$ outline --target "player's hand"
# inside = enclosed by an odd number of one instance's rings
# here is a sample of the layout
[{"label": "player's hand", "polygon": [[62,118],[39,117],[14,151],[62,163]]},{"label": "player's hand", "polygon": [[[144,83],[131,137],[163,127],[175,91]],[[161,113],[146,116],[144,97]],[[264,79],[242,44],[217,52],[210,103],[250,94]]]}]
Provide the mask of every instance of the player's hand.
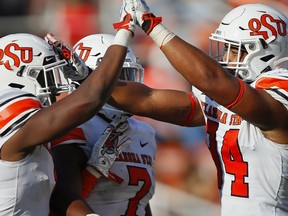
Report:
[{"label": "player's hand", "polygon": [[118,183],[121,183],[117,177],[112,173],[111,173],[110,169],[116,159],[125,147],[129,145],[132,142],[129,136],[129,123],[125,120],[129,117],[125,115],[121,115],[116,118],[108,125],[103,133],[97,142],[94,146],[90,157],[87,164],[93,166],[101,175]]},{"label": "player's hand", "polygon": [[63,71],[65,78],[69,78],[74,81],[77,81],[85,79],[88,76],[89,72],[88,68],[85,64],[83,60],[66,44],[59,38],[56,36],[50,33],[48,33],[45,37],[45,39],[49,44],[53,46],[54,50],[59,56],[60,60],[65,59],[68,64],[63,67]]},{"label": "player's hand", "polygon": [[129,136],[129,124],[126,118],[129,118],[130,114],[124,115],[124,114],[114,118],[104,131],[96,143],[95,143],[91,153],[90,159],[88,160],[86,169],[82,173],[82,197],[86,198],[97,183],[98,179],[102,176],[106,178],[119,184],[123,182],[123,179],[115,174],[110,170],[116,159],[122,151],[123,147],[124,148],[132,142]]},{"label": "player's hand", "polygon": [[125,147],[132,142],[129,136],[129,124],[127,120],[130,116],[130,114],[124,115],[125,114],[115,117],[105,130],[98,140],[94,145],[90,158],[87,163],[86,169],[82,173],[82,198],[87,198],[92,190],[95,186],[99,178],[102,176],[110,180],[120,184],[124,181],[122,178],[115,174],[110,170],[116,159]]},{"label": "player's hand", "polygon": [[122,6],[120,10],[120,18],[119,22],[113,24],[114,29],[118,30],[123,29],[124,29],[128,30],[132,32],[132,35],[134,35],[134,33],[136,25],[136,17],[135,13],[134,4],[133,0],[123,0]]},{"label": "player's hand", "polygon": [[162,17],[155,17],[155,15],[154,14],[150,12],[150,9],[146,3],[145,0],[132,0],[134,1],[134,5],[136,16],[137,22],[136,22],[139,27],[143,29],[148,36],[155,26],[162,22]]}]

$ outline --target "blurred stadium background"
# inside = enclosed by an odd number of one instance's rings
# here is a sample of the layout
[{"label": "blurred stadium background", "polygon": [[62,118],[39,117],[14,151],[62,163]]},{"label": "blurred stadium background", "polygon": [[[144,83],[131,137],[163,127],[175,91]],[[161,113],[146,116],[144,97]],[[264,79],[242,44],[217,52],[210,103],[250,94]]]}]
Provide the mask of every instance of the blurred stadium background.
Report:
[{"label": "blurred stadium background", "polygon": [[[159,122],[150,119],[140,118],[155,127],[158,133],[158,145],[155,168],[157,182],[155,195],[151,202],[152,210],[155,216],[216,216],[220,215],[220,204],[216,181],[216,170],[204,141],[204,128],[185,128]],[[115,33],[112,27],[112,23],[118,20],[119,11],[122,0],[117,0],[0,0],[0,37],[13,33],[32,33],[42,37],[51,32],[57,35],[72,46],[81,38],[90,34],[101,33]],[[209,41],[208,37],[215,29],[220,21],[227,12],[238,5],[248,3],[264,3],[276,7],[288,16],[288,0],[263,0],[259,1],[251,0],[147,0],[153,12],[159,16],[163,16],[164,24],[182,38],[208,53]],[[144,82],[149,86],[157,88],[170,88],[190,91],[191,87],[169,64],[159,50],[150,39],[138,29],[131,45],[141,64],[145,67],[145,75]]]}]

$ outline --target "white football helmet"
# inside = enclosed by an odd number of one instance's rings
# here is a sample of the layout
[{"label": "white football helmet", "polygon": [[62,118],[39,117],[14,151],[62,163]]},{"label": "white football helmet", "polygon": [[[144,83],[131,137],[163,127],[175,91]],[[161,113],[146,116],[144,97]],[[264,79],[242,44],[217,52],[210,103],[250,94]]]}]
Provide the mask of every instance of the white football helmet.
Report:
[{"label": "white football helmet", "polygon": [[[104,55],[109,46],[113,44],[114,36],[109,34],[94,34],[85,37],[76,43],[73,48],[75,52],[79,55],[79,57],[83,59],[87,66],[93,70],[97,67],[100,62],[101,62]],[[144,77],[144,70],[142,66],[138,62],[138,60],[134,54],[131,48],[128,48],[127,54],[124,62],[122,71],[120,75],[120,79],[123,80],[138,82],[143,83]],[[105,104],[99,113],[101,113],[111,120],[115,118],[115,117],[120,114],[124,112],[117,109],[111,105]]]},{"label": "white football helmet", "polygon": [[[274,8],[261,4],[247,4],[238,7],[229,12],[223,19],[221,23],[214,33],[210,37],[210,56],[214,58],[225,68],[229,70],[232,69],[236,76],[240,77],[244,82],[252,82],[262,73],[270,70],[274,67],[274,62],[288,55],[288,42],[287,27],[288,21],[286,16]],[[236,49],[237,51],[237,61],[230,61],[230,56],[229,56],[231,48]],[[247,53],[242,62],[240,58],[246,51]]]},{"label": "white football helmet", "polygon": [[13,88],[17,88],[35,95],[39,98],[43,106],[48,106],[55,100],[55,96],[62,92],[69,92],[71,87],[67,79],[65,79],[61,71],[62,67],[67,64],[65,60],[60,61],[52,46],[51,46],[43,39],[37,36],[30,34],[19,33],[17,34],[13,34],[0,38],[0,91],[11,87]]}]

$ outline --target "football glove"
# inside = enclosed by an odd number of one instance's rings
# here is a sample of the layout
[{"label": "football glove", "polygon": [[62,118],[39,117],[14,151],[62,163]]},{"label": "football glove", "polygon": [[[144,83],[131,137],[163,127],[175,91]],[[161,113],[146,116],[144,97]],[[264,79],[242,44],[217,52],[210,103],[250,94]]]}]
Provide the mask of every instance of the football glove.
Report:
[{"label": "football glove", "polygon": [[122,151],[123,147],[124,148],[132,142],[127,135],[129,128],[129,124],[127,120],[130,115],[123,114],[116,117],[107,127],[99,139],[94,146],[91,154],[90,158],[87,163],[92,166],[102,175],[109,179],[115,180],[117,183],[118,179],[109,171],[115,160]]},{"label": "football glove", "polygon": [[122,6],[120,10],[120,18],[119,22],[113,24],[114,29],[118,30],[123,29],[124,29],[128,30],[132,32],[132,35],[134,35],[134,33],[136,25],[136,20],[135,13],[134,4],[133,0],[123,0]]},{"label": "football glove", "polygon": [[99,178],[102,176],[106,177],[108,179],[120,184],[125,180],[110,171],[110,169],[116,159],[122,151],[123,147],[124,148],[132,142],[127,135],[129,124],[126,120],[132,115],[128,114],[123,114],[120,116],[118,116],[110,123],[94,146],[89,160],[88,160],[86,169],[82,173],[82,198],[87,198],[90,193],[96,184]]},{"label": "football glove", "polygon": [[68,64],[63,67],[63,71],[65,78],[68,78],[74,81],[84,80],[88,75],[89,73],[88,67],[87,67],[82,59],[66,44],[59,38],[56,36],[50,33],[48,33],[45,37],[45,39],[49,44],[53,46],[54,50],[59,56],[60,60],[65,59]]},{"label": "football glove", "polygon": [[151,14],[150,9],[146,3],[145,0],[134,0],[134,4],[136,16],[137,21],[136,22],[139,27],[143,29],[148,36],[155,26],[162,22],[162,17],[156,17],[152,12]]}]

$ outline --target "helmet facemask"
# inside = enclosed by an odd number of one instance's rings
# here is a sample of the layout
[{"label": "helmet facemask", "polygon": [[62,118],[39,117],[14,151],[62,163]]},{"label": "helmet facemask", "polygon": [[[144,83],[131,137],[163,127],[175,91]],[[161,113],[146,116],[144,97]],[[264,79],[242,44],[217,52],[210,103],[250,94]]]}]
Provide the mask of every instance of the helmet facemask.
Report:
[{"label": "helmet facemask", "polygon": [[[60,60],[56,61],[56,57],[54,56],[44,58],[43,66],[22,66],[18,72],[16,76],[21,76],[21,74],[26,73],[26,78],[33,80],[38,84],[35,90],[35,94],[40,100],[43,106],[48,106],[55,102],[57,96],[64,92],[71,92],[73,87],[74,86],[70,85],[68,79],[65,78],[62,72],[62,67],[68,64],[65,60]],[[47,58],[50,61],[46,61]]]},{"label": "helmet facemask", "polygon": [[125,59],[122,70],[120,74],[119,80],[120,79],[121,80],[132,81],[142,83],[144,82],[144,70],[142,66],[138,63],[138,59],[137,58],[136,62],[133,62],[129,59]]},{"label": "helmet facemask", "polygon": [[[128,54],[128,58],[125,59],[123,65],[122,70],[120,73],[119,80],[130,81],[142,83],[144,82],[144,68],[139,64],[138,60],[139,59],[134,56],[130,58]],[[94,70],[99,65],[102,60],[103,57],[99,57],[98,59],[97,57],[96,63],[94,66],[90,66],[90,69]],[[134,58],[134,61],[131,59]]]},{"label": "helmet facemask", "polygon": [[[268,45],[264,40],[260,38],[256,40],[228,41],[230,40],[221,39],[213,34],[212,34],[210,42],[210,51],[209,55],[221,64],[227,71],[235,76],[240,78],[244,81],[249,83],[254,81],[261,73],[271,70],[271,65],[270,61],[276,56],[271,54]],[[265,53],[267,48],[267,54]]]}]

